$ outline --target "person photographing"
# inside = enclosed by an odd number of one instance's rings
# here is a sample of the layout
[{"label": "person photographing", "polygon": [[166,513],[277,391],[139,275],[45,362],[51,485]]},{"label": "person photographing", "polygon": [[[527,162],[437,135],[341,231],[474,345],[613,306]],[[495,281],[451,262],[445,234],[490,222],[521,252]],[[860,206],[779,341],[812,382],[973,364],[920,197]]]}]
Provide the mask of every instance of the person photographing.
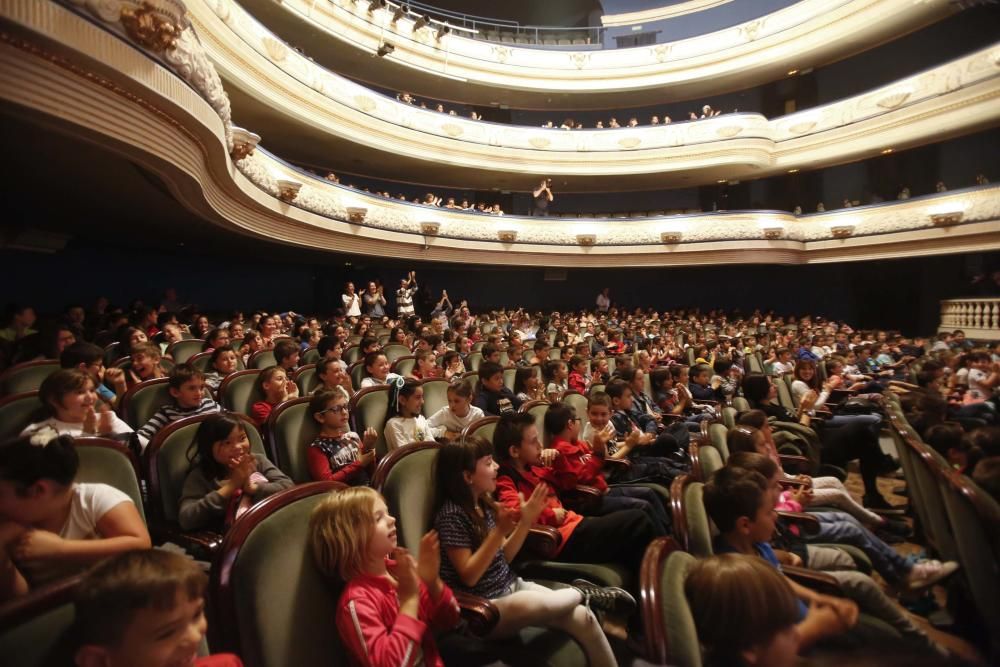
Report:
[{"label": "person photographing", "polygon": [[549,215],[548,208],[550,203],[554,200],[554,196],[551,190],[552,178],[546,178],[541,181],[539,185],[532,191],[533,199],[533,205],[531,215],[535,217],[546,217]]}]

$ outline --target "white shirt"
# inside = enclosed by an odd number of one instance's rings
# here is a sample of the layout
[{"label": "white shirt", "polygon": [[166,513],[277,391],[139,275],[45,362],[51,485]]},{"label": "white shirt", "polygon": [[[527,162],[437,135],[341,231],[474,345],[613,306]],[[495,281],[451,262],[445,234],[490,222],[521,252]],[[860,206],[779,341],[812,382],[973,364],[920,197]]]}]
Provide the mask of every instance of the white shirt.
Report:
[{"label": "white shirt", "polygon": [[460,433],[468,426],[476,420],[484,418],[484,412],[479,408],[475,406],[470,406],[469,411],[465,417],[459,417],[446,405],[433,414],[426,422],[433,428],[442,427],[447,431],[455,433]]},{"label": "white shirt", "polygon": [[342,299],[345,310],[345,315],[348,317],[359,317],[361,313],[360,308],[360,296],[356,293],[352,295],[342,294]]},{"label": "white shirt", "polygon": [[385,439],[390,451],[411,443],[428,441],[444,434],[445,430],[444,426],[432,427],[422,414],[415,417],[394,417],[387,422],[385,428]]},{"label": "white shirt", "polygon": [[[43,421],[31,424],[21,431],[21,436],[32,434],[37,431],[47,426],[52,428],[60,435],[68,435],[74,437],[90,437],[104,434],[83,433],[83,422],[75,423],[65,422],[52,417]],[[115,413],[111,412],[111,434],[130,434],[134,429],[118,417]],[[98,426],[100,425],[101,415],[97,415]]]},{"label": "white shirt", "polygon": [[387,384],[387,380],[378,380],[377,378],[369,376],[363,379],[361,383],[360,388],[366,388],[370,387],[383,386]]},{"label": "white shirt", "polygon": [[790,361],[786,362],[775,361],[772,365],[772,375],[779,376],[794,371],[794,363]]},{"label": "white shirt", "polygon": [[601,312],[607,312],[610,307],[610,299],[602,293],[597,296],[596,301],[597,310]]}]

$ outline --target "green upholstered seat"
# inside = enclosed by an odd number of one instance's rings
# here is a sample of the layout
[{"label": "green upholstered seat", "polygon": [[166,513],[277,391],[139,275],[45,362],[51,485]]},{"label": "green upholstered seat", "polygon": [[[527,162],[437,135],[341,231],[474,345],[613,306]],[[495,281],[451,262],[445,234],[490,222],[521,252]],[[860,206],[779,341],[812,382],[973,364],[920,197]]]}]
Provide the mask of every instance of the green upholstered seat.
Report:
[{"label": "green upholstered seat", "polygon": [[503,382],[505,387],[512,391],[513,391],[516,372],[518,370],[515,368],[506,368],[503,372]]},{"label": "green upholstered seat", "polygon": [[304,397],[312,394],[319,385],[319,380],[316,375],[315,364],[306,364],[298,368],[292,375],[292,379],[296,384],[299,390],[299,395]]},{"label": "green upholstered seat", "polygon": [[352,345],[344,349],[341,359],[348,365],[352,364],[360,360],[361,357],[360,352],[360,345]]},{"label": "green upholstered seat", "polygon": [[714,472],[722,468],[725,464],[722,456],[714,445],[706,444],[702,444],[693,449],[697,460],[692,462],[692,471],[699,481],[705,481],[709,479]]},{"label": "green upholstered seat", "polygon": [[35,390],[3,397],[0,401],[0,442],[3,442],[20,434],[21,431],[32,423],[46,418],[44,407],[38,396],[39,391]]},{"label": "green upholstered seat", "polygon": [[318,362],[320,358],[319,350],[315,347],[310,347],[300,354],[300,364],[314,364]]},{"label": "green upholstered seat", "polygon": [[121,401],[119,409],[120,416],[134,429],[140,429],[154,415],[159,408],[172,402],[172,398],[169,392],[169,378],[155,378],[134,385],[128,389]]},{"label": "green upholstered seat", "polygon": [[0,395],[18,394],[38,390],[45,379],[54,372],[60,369],[59,361],[45,359],[18,364],[9,368],[0,375]]},{"label": "green upholstered seat", "polygon": [[590,395],[600,392],[605,392],[606,385],[599,383],[595,383],[590,386],[589,393]]},{"label": "green upholstered seat", "polygon": [[436,378],[423,381],[422,386],[424,394],[424,401],[422,412],[426,417],[430,417],[442,408],[447,406],[447,390],[451,383],[443,378]]},{"label": "green upholstered seat", "polygon": [[252,354],[248,361],[248,367],[252,369],[257,369],[261,370],[276,365],[276,362],[273,350],[261,350]]},{"label": "green upholstered seat", "polygon": [[74,442],[79,456],[80,464],[75,481],[81,483],[101,483],[109,485],[127,494],[132,500],[141,516],[145,519],[144,503],[140,483],[140,473],[138,463],[133,452],[120,442],[103,438],[76,438]]},{"label": "green upholstered seat", "polygon": [[727,443],[728,429],[723,423],[715,422],[707,424],[707,428],[710,444],[714,447],[721,458],[723,465],[728,459],[730,454]]},{"label": "green upholstered seat", "polygon": [[186,339],[184,340],[176,341],[168,346],[166,350],[166,355],[168,355],[173,359],[175,363],[185,363],[192,357],[202,351],[206,342],[201,339]]},{"label": "green upholstered seat", "polygon": [[73,665],[73,627],[75,616],[73,600],[80,575],[66,579],[58,580],[32,591],[27,595],[0,604],[0,653],[5,667],[49,667],[53,665]]},{"label": "green upholstered seat", "polygon": [[462,438],[481,437],[492,442],[497,422],[499,421],[499,417],[493,416],[487,416],[468,425],[462,434]]},{"label": "green upholstered seat", "polygon": [[298,485],[312,480],[307,465],[307,449],[319,432],[321,426],[308,411],[310,397],[306,396],[283,402],[274,408],[267,422],[267,431],[271,445],[276,457],[275,464]]},{"label": "green upholstered seat", "polygon": [[408,356],[412,354],[408,347],[399,343],[390,343],[381,349],[382,354],[386,356],[387,360],[391,363],[403,356]]},{"label": "green upholstered seat", "polygon": [[364,378],[369,376],[365,368],[363,361],[358,361],[348,367],[347,371],[351,378],[352,386],[357,390],[359,389]]},{"label": "green upholstered seat", "polygon": [[375,444],[376,457],[380,459],[387,453],[388,449],[385,438],[384,429],[388,411],[389,386],[378,386],[363,389],[357,392],[351,400],[350,405],[350,410],[355,432],[362,434],[369,427],[375,428],[378,433],[378,438]]},{"label": "green upholstered seat", "polygon": [[483,354],[479,351],[474,351],[468,355],[465,361],[465,366],[468,371],[478,371],[479,367],[483,361]]},{"label": "green upholstered seat", "polygon": [[414,369],[416,364],[416,357],[413,355],[406,355],[398,358],[392,362],[391,371],[399,375],[406,376],[410,376]]},{"label": "green upholstered seat", "polygon": [[641,601],[645,632],[644,658],[656,664],[667,664],[679,667],[702,667],[701,651],[696,628],[687,600],[684,589],[688,572],[697,559],[690,554],[679,550],[674,540],[667,538],[657,538],[647,549],[642,566],[642,592]]},{"label": "green upholstered seat", "polygon": [[739,396],[735,396],[732,400],[732,405],[737,411],[739,413],[747,412],[751,409],[748,401],[744,398]]},{"label": "green upholstered seat", "polygon": [[722,408],[721,414],[722,420],[727,429],[730,429],[736,426],[738,412],[734,407],[729,406]]},{"label": "green upholstered seat", "polygon": [[538,429],[538,436],[544,446],[547,446],[549,439],[545,433],[544,424],[544,417],[550,405],[547,400],[538,400],[524,402],[519,411],[525,413],[531,414],[535,421],[536,428]]},{"label": "green upholstered seat", "polygon": [[242,371],[238,371],[226,377],[220,385],[218,392],[220,404],[227,410],[244,414],[249,414],[254,403],[264,399],[256,385],[260,370],[254,369],[249,369]]},{"label": "green upholstered seat", "polygon": [[582,419],[585,423],[587,412],[587,397],[575,391],[567,391],[563,398],[562,402],[567,405],[574,408],[576,415]]}]

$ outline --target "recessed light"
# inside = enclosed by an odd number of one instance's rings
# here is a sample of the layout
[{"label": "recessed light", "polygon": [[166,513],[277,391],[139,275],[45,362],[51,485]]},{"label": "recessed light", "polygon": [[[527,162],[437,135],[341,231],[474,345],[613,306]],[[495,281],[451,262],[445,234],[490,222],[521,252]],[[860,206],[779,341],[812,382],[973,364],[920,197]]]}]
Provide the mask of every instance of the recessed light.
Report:
[{"label": "recessed light", "polygon": [[890,154],[892,153],[894,149],[892,148],[886,148],[881,151],[881,154],[885,155]]},{"label": "recessed light", "polygon": [[724,184],[728,182],[727,179],[720,179],[716,181],[719,184]]},{"label": "recessed light", "polygon": [[791,168],[793,169],[789,169],[787,173],[792,174],[797,173],[799,172],[799,168]]},{"label": "recessed light", "polygon": [[792,76],[798,73],[799,70],[797,69],[792,69],[787,72],[788,77],[789,76]]}]

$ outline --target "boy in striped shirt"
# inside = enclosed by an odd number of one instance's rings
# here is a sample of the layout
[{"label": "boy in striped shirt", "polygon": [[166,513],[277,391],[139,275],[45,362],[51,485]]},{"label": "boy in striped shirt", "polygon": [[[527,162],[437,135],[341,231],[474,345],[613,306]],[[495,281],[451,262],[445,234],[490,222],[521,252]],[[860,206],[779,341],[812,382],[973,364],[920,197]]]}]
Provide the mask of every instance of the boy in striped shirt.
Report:
[{"label": "boy in striped shirt", "polygon": [[160,429],[177,420],[197,415],[220,412],[220,408],[214,400],[205,394],[205,377],[202,372],[185,363],[176,365],[169,373],[168,390],[172,398],[172,402],[161,407],[137,432],[141,448],[144,451],[149,442]]}]

